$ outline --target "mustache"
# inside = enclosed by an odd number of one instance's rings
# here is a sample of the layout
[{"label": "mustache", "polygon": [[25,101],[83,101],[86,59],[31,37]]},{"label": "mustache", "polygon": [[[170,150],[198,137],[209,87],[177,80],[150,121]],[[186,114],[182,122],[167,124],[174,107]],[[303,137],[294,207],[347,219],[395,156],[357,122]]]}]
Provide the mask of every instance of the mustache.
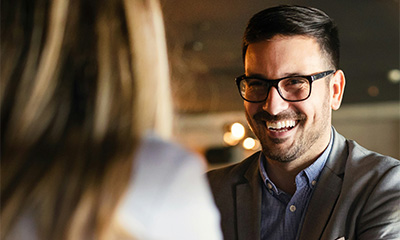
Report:
[{"label": "mustache", "polygon": [[253,115],[253,119],[257,121],[267,121],[272,122],[285,120],[289,119],[300,120],[298,121],[304,120],[307,118],[305,114],[297,112],[291,112],[293,111],[287,112],[283,112],[276,115],[272,115],[269,113],[265,111],[260,111]]}]

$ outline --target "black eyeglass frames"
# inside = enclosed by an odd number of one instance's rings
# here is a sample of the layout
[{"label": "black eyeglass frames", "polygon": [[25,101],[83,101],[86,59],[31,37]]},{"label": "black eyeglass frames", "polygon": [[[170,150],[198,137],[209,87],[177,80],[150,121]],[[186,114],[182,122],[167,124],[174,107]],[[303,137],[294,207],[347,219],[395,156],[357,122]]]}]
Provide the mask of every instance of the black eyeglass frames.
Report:
[{"label": "black eyeglass frames", "polygon": [[317,80],[325,77],[335,72],[335,70],[329,70],[323,72],[312,75],[300,76],[290,76],[274,80],[271,80],[255,76],[251,76],[241,75],[235,79],[239,92],[242,98],[246,101],[250,102],[257,103],[265,101],[268,97],[269,92],[271,87],[275,87],[282,98],[283,99],[290,102],[297,102],[306,100],[311,94],[312,83]]}]

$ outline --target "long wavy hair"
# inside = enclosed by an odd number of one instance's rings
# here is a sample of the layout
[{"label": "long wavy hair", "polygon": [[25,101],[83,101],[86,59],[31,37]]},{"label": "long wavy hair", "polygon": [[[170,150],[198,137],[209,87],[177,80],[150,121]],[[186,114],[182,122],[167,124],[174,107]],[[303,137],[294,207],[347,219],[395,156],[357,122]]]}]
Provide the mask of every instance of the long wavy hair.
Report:
[{"label": "long wavy hair", "polygon": [[7,239],[19,223],[28,221],[38,239],[109,239],[113,236],[114,212],[124,193],[131,175],[134,152],[144,132],[151,128],[166,138],[170,135],[171,111],[168,71],[164,31],[160,7],[157,0],[1,0],[1,224],[1,239]]}]

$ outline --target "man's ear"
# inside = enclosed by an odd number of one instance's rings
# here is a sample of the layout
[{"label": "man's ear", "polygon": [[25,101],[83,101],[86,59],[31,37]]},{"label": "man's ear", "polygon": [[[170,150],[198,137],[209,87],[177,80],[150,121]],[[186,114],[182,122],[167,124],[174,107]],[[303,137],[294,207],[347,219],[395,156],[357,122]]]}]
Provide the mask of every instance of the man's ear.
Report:
[{"label": "man's ear", "polygon": [[331,104],[331,108],[334,110],[338,110],[341,104],[345,87],[345,78],[344,73],[342,70],[338,70],[334,73],[333,77],[330,82],[330,90]]}]

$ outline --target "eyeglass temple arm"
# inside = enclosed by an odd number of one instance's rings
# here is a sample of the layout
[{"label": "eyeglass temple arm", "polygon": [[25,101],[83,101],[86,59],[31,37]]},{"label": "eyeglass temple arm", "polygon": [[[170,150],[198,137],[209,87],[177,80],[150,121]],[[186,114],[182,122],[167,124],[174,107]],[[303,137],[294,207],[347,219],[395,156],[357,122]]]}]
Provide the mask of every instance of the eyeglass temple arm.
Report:
[{"label": "eyeglass temple arm", "polygon": [[325,72],[324,72],[314,75],[313,75],[311,80],[314,81],[329,75],[335,72],[334,70],[330,70]]}]

